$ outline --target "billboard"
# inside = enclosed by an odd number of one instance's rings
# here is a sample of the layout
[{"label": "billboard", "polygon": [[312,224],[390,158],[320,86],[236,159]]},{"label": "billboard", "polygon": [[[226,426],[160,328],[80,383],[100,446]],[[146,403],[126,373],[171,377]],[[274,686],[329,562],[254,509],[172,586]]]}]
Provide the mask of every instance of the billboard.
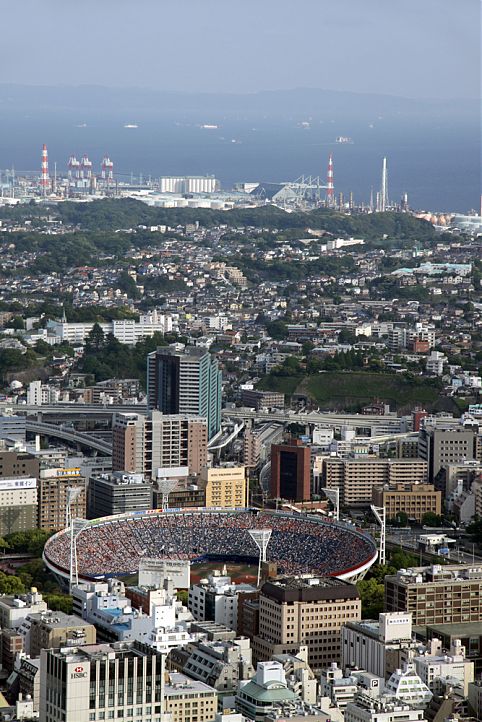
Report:
[{"label": "billboard", "polygon": [[172,579],[173,583],[176,588],[189,589],[190,583],[190,562],[187,560],[183,560],[156,558],[142,558],[139,564],[139,576],[138,580],[139,586],[149,586],[162,587],[164,579],[168,578]]},{"label": "billboard", "polygon": [[37,485],[37,479],[30,477],[16,477],[14,478],[0,479],[0,491],[7,490],[36,489]]}]

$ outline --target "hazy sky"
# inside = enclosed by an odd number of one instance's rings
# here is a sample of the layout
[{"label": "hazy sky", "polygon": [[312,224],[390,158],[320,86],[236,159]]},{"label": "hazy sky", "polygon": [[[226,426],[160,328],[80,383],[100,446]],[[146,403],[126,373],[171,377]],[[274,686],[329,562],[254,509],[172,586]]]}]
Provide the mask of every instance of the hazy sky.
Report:
[{"label": "hazy sky", "polygon": [[0,0],[1,35],[0,50],[0,82],[43,85],[90,84],[151,87],[156,89],[242,92],[303,86],[422,97],[480,97],[480,0]]}]

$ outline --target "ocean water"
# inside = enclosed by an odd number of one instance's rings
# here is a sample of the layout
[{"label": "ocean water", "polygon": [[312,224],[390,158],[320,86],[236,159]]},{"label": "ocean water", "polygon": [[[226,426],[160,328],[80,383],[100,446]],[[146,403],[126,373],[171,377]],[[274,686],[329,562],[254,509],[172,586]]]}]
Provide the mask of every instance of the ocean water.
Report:
[{"label": "ocean water", "polygon": [[[155,114],[130,112],[101,113],[57,110],[53,112],[43,110],[17,113],[0,111],[0,169],[15,167],[18,171],[39,169],[42,142],[48,145],[51,173],[56,160],[58,173],[65,173],[69,156],[87,153],[99,173],[101,157],[107,153],[115,163],[115,172],[128,176],[193,175],[214,174],[226,189],[238,181],[281,181],[294,180],[303,174],[326,177],[328,153],[334,156],[336,192],[353,193],[355,200],[368,202],[372,186],[375,193],[380,186],[382,156],[388,159],[390,197],[396,201],[407,191],[411,207],[422,209],[463,212],[480,207],[480,128],[478,123],[464,120],[459,123],[454,119],[376,118],[370,123],[365,119],[344,118],[331,121],[324,118],[231,113],[206,115],[193,112]],[[338,135],[351,136],[353,144],[339,145],[334,141]],[[212,129],[201,128],[203,124],[218,125]],[[129,124],[137,124],[138,128],[124,128]]]}]

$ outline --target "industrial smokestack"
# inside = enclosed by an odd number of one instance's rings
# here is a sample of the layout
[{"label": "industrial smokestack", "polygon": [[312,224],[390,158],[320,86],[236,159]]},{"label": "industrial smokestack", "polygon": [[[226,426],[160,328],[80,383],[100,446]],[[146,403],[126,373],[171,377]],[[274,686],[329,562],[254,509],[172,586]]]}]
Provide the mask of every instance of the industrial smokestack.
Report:
[{"label": "industrial smokestack", "polygon": [[333,157],[331,153],[329,156],[327,178],[327,190],[326,197],[327,203],[331,208],[334,204],[334,172]]},{"label": "industrial smokestack", "polygon": [[49,189],[49,184],[48,157],[48,153],[46,144],[43,144],[42,154],[41,171],[41,177],[40,184],[42,195],[46,196]]}]

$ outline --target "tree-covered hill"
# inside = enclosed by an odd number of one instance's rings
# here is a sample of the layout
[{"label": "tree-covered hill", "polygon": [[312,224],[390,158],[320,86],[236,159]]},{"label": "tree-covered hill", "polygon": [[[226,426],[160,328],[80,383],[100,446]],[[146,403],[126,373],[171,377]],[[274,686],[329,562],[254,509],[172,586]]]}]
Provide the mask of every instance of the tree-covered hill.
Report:
[{"label": "tree-covered hill", "polygon": [[235,208],[229,211],[185,208],[175,209],[155,208],[133,199],[105,199],[87,203],[61,203],[55,211],[64,223],[79,225],[85,230],[108,230],[133,228],[139,225],[168,225],[173,227],[198,221],[205,227],[223,224],[227,224],[232,227],[249,226],[283,230],[296,229],[303,231],[308,228],[327,231],[336,235],[358,236],[370,239],[378,239],[385,235],[392,238],[424,240],[428,240],[434,237],[433,227],[427,222],[404,213],[362,214],[349,216],[329,209],[318,209],[308,212],[300,212],[288,213],[278,207],[269,205],[256,208]]}]

